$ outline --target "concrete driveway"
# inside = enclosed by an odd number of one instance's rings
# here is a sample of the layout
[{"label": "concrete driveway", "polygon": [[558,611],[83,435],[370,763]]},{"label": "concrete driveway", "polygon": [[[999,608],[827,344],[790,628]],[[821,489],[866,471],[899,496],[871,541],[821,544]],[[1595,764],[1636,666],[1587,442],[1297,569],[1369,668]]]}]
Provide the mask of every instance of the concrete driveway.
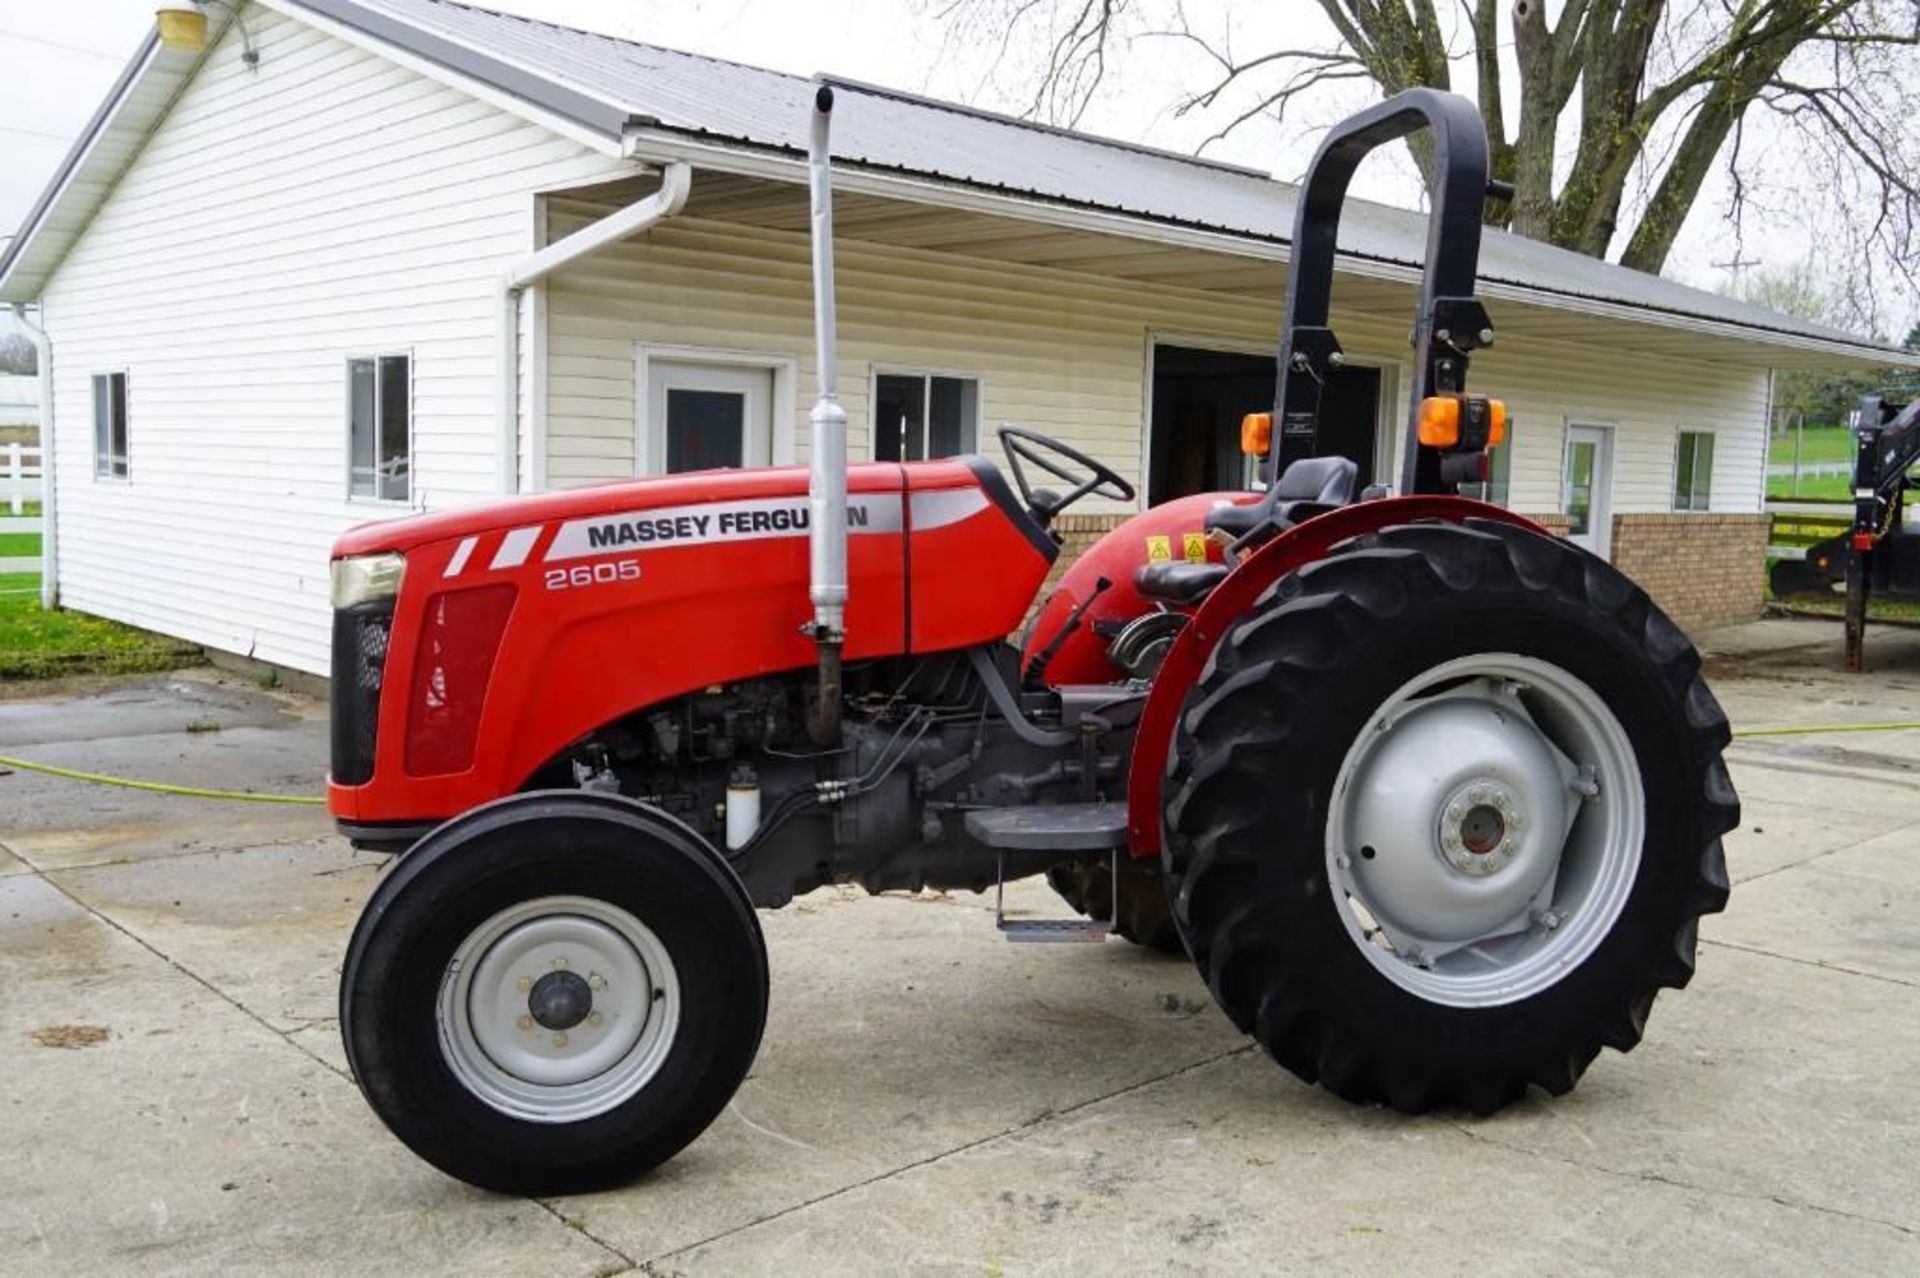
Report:
[{"label": "concrete driveway", "polygon": [[[822,891],[764,919],[773,958],[774,1007],[759,1062],[728,1114],[682,1156],[641,1184],[599,1196],[531,1203],[477,1193],[417,1162],[377,1124],[345,1073],[333,1018],[339,956],[380,865],[333,836],[319,809],[191,801],[15,773],[0,788],[0,1272],[190,1271],[561,1273],[1273,1271],[1920,1272],[1920,1115],[1910,1075],[1920,1055],[1920,731],[1742,738],[1730,753],[1746,819],[1727,845],[1736,885],[1730,912],[1707,921],[1693,988],[1661,999],[1639,1051],[1603,1055],[1569,1098],[1533,1098],[1489,1120],[1358,1110],[1286,1076],[1231,1030],[1188,965],[1125,946],[1006,946],[992,930],[989,899]],[[199,672],[0,705],[0,755],[192,784],[312,794],[324,767],[324,715],[316,704]],[[1715,686],[1739,727],[1920,720],[1920,632],[1874,631],[1869,676],[1841,675],[1837,626],[1777,620],[1715,636]],[[1023,910],[1054,911],[1046,889],[1023,884],[1011,897]]]}]

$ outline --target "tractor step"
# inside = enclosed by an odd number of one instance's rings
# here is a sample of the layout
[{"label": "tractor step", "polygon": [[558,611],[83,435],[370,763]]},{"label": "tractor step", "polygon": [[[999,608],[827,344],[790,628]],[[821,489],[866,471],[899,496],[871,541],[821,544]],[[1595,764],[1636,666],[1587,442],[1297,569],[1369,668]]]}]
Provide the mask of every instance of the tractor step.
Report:
[{"label": "tractor step", "polygon": [[[1123,851],[1125,810],[1122,804],[1070,805],[1078,811],[1070,828],[1059,819],[1066,806],[1052,806],[1036,810],[1004,809],[970,812],[967,825],[976,838],[1001,849],[996,857],[995,924],[1007,941],[1031,943],[1104,942],[1111,929],[1108,921],[1084,918],[1054,919],[1008,919],[1004,911],[1004,890],[1008,853],[1072,850],[1108,850],[1114,900],[1118,901],[1119,869]],[[1101,809],[1117,809],[1118,837],[1108,838],[1106,823],[1117,815]],[[1021,820],[1035,811],[1052,815],[1044,823]],[[1102,839],[1097,843],[1061,842],[1063,828],[1067,839]],[[988,835],[1010,841],[995,845]],[[988,816],[991,820],[976,824],[975,817]]]},{"label": "tractor step", "polygon": [[1041,943],[1080,942],[1103,942],[1109,933],[1109,925],[1102,921],[1086,919],[1064,919],[1010,920],[1002,917],[997,920],[997,926],[1008,942]]},{"label": "tractor step", "polygon": [[1099,851],[1122,848],[1126,842],[1127,806],[1119,801],[1086,803],[979,809],[966,813],[966,825],[969,833],[983,845],[1007,852],[1041,852],[1045,853]]}]

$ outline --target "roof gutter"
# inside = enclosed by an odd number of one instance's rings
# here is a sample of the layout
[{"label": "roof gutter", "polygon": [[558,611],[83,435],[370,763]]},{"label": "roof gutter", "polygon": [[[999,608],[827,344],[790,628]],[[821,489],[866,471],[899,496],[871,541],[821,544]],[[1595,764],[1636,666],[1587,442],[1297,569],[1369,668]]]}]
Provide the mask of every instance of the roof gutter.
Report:
[{"label": "roof gutter", "polygon": [[[498,490],[507,495],[521,490],[518,468],[518,335],[522,293],[539,285],[553,273],[613,244],[643,232],[682,211],[690,191],[693,170],[683,161],[665,165],[657,191],[549,245],[515,259],[506,268],[501,279],[499,317]],[[535,458],[544,454],[545,421],[529,421]],[[544,487],[544,466],[526,478],[535,489]]]},{"label": "roof gutter", "polygon": [[[1291,246],[1281,240],[1206,228],[1042,197],[1030,197],[907,172],[869,168],[843,160],[836,162],[834,182],[838,190],[1012,218],[1035,223],[1284,264],[1292,259]],[[1920,367],[1920,356],[1889,349],[1757,327],[1480,276],[1478,295],[1564,312],[1834,356],[1870,364]],[[775,146],[730,145],[651,125],[629,127],[621,149],[625,157],[641,161],[683,161],[725,172],[797,184],[809,181],[806,157]],[[1419,266],[1341,251],[1337,265],[1341,273],[1417,287],[1422,274]]]},{"label": "roof gutter", "polygon": [[52,363],[53,355],[51,339],[41,325],[27,318],[25,302],[13,302],[12,309],[14,316],[35,346],[38,383],[39,434],[41,461],[41,503],[42,547],[41,606],[50,610],[58,605],[57,543],[55,457]]}]

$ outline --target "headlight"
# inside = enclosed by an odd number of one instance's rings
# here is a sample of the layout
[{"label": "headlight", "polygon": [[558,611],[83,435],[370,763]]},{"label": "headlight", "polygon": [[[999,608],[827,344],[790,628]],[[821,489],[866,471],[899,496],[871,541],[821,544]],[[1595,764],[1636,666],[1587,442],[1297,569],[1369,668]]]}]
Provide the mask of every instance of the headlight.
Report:
[{"label": "headlight", "polygon": [[334,559],[331,565],[331,600],[334,610],[343,609],[366,603],[390,599],[396,597],[403,577],[405,562],[404,557],[396,552]]}]

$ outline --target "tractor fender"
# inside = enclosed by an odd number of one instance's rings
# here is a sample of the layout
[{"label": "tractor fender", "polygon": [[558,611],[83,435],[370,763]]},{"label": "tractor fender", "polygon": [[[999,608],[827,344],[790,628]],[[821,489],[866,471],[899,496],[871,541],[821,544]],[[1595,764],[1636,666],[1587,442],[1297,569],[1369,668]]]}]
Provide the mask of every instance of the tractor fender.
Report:
[{"label": "tractor fender", "polygon": [[1135,859],[1156,856],[1161,852],[1163,824],[1163,783],[1174,730],[1183,705],[1220,638],[1234,619],[1244,614],[1270,585],[1292,571],[1324,556],[1341,542],[1393,525],[1425,520],[1459,523],[1473,518],[1497,521],[1552,535],[1533,522],[1500,507],[1462,497],[1414,496],[1357,503],[1311,518],[1274,537],[1241,561],[1205,599],[1176,638],[1160,668],[1138,724],[1128,771],[1129,851]]}]

